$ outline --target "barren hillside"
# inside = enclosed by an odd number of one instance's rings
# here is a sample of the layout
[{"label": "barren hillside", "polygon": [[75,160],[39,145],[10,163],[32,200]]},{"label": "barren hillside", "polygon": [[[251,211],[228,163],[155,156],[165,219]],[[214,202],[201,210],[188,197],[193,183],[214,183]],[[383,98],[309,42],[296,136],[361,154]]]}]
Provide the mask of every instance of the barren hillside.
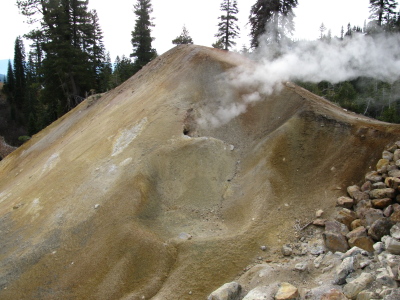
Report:
[{"label": "barren hillside", "polygon": [[[276,260],[282,244],[296,239],[295,222],[303,224],[312,219],[317,209],[323,209],[328,215],[333,212],[336,198],[344,193],[345,188],[359,180],[381,155],[383,145],[399,140],[400,126],[383,123],[347,112],[291,83],[286,84],[282,90],[249,107],[246,112],[218,127],[199,126],[198,120],[221,104],[227,88],[220,79],[237,66],[251,67],[252,63],[239,55],[219,50],[189,45],[177,47],[154,60],[132,78],[99,99],[88,99],[5,158],[0,164],[0,299],[204,299],[211,291],[241,273],[244,267],[260,255],[260,245],[268,245],[267,255]],[[235,90],[231,96],[239,98],[243,91]]]}]

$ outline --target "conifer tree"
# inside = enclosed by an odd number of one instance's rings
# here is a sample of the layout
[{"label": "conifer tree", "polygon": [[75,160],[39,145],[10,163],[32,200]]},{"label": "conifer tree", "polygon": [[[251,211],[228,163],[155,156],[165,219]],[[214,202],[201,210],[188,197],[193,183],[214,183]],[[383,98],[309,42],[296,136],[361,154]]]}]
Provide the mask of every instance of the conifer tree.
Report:
[{"label": "conifer tree", "polygon": [[152,6],[150,0],[138,0],[134,6],[134,12],[136,16],[134,31],[132,31],[132,37],[131,41],[133,48],[133,52],[130,56],[135,58],[134,65],[135,63],[135,72],[140,70],[144,66],[154,58],[156,57],[156,50],[152,48],[152,41],[154,40],[151,36],[151,29],[154,25],[151,21],[150,15],[153,11]]},{"label": "conifer tree", "polygon": [[23,42],[20,36],[16,38],[14,48],[14,69],[13,67],[15,83],[14,97],[15,105],[18,110],[22,111],[23,107],[26,88],[26,84],[25,61],[25,50]]},{"label": "conifer tree", "polygon": [[298,2],[297,0],[258,0],[251,8],[249,19],[249,21],[251,28],[250,34],[251,38],[251,47],[256,49],[259,45],[259,38],[265,34],[265,41],[268,43],[278,43],[289,38],[287,37],[292,34],[294,30],[294,16],[293,9],[297,6]]},{"label": "conifer tree", "polygon": [[397,6],[397,1],[395,0],[370,0],[370,12],[371,14],[370,19],[371,19],[375,22],[378,27],[381,27],[392,20],[396,15],[395,10]]},{"label": "conifer tree", "polygon": [[176,45],[187,44],[193,44],[193,39],[190,37],[189,32],[184,24],[182,31],[182,33],[177,37],[173,40],[172,39],[172,43]]},{"label": "conifer tree", "polygon": [[237,24],[238,20],[236,16],[238,14],[237,1],[235,0],[222,0],[224,1],[221,3],[220,10],[225,13],[218,17],[220,21],[218,24],[218,32],[215,36],[221,41],[224,50],[227,50],[237,44],[233,41],[239,34],[239,28]]}]

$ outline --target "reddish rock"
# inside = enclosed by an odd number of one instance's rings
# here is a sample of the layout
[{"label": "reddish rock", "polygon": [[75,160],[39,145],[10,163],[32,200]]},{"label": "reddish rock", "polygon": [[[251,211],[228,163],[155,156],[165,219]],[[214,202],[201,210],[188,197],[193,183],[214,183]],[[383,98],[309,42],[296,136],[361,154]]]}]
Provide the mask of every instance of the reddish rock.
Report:
[{"label": "reddish rock", "polygon": [[352,198],[343,196],[337,199],[337,206],[343,207],[348,209],[352,208],[354,204],[354,200]]},{"label": "reddish rock", "polygon": [[355,246],[356,246],[369,252],[373,252],[374,250],[373,246],[374,242],[373,241],[370,237],[366,236],[361,236],[359,237],[354,237],[348,240],[348,244],[351,248]]},{"label": "reddish rock", "polygon": [[383,209],[390,205],[392,203],[392,199],[390,198],[385,198],[381,199],[376,199],[372,200],[372,207],[374,208]]},{"label": "reddish rock", "polygon": [[339,233],[331,232],[327,232],[327,231],[322,234],[325,245],[327,249],[333,252],[345,252],[349,249],[349,245],[345,236]]}]

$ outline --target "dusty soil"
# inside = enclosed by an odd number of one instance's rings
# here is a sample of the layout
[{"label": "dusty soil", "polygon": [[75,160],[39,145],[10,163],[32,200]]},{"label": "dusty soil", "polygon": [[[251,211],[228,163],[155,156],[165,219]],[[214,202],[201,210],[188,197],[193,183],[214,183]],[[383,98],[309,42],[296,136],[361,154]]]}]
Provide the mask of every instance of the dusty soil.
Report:
[{"label": "dusty soil", "polygon": [[[0,299],[203,299],[214,289],[240,275],[245,267],[262,255],[268,260],[280,261],[280,246],[300,238],[295,224],[305,224],[313,218],[316,210],[323,209],[327,216],[333,212],[336,198],[344,194],[347,186],[358,183],[381,155],[383,145],[399,140],[400,126],[380,122],[347,112],[291,83],[286,85],[279,93],[266,97],[226,124],[215,128],[198,126],[198,120],[225,97],[226,87],[219,79],[238,65],[252,66],[252,62],[238,55],[210,48],[189,45],[174,48],[152,62],[126,82],[97,100],[85,101],[72,111],[36,135],[31,140],[0,162]],[[261,244],[268,247],[267,253],[260,250]],[[239,98],[242,91],[234,91]]]}]

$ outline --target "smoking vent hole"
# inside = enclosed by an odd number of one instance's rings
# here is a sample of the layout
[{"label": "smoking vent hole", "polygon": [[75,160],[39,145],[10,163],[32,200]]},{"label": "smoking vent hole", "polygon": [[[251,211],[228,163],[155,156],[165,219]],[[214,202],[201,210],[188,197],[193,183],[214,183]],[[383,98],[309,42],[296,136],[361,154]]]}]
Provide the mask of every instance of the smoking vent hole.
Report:
[{"label": "smoking vent hole", "polygon": [[183,133],[184,135],[188,135],[189,137],[190,132],[189,128],[185,127],[184,126]]}]

